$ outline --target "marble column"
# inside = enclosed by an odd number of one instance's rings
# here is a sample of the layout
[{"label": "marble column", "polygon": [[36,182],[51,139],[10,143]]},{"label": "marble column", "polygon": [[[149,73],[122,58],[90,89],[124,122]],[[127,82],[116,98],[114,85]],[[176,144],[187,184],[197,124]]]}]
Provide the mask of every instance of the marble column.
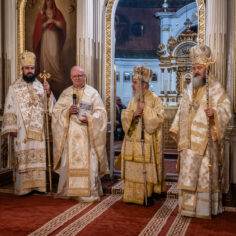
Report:
[{"label": "marble column", "polygon": [[[0,108],[4,107],[5,98],[9,87],[18,77],[17,70],[17,0],[2,0],[1,2],[0,9],[1,13],[0,17],[1,21],[1,60],[3,61],[2,66],[1,87],[1,98],[0,102],[1,106]],[[9,135],[7,141],[8,145],[8,149],[5,154],[8,156],[7,161],[7,165],[4,171],[11,169],[12,165],[11,166],[13,156],[12,153],[12,139]],[[0,150],[1,157],[3,150]],[[0,172],[3,170],[0,166]],[[2,145],[1,137],[0,142]]]},{"label": "marble column", "polygon": [[[227,70],[226,87],[227,93],[230,98],[230,99],[232,102],[234,98],[234,89],[235,74],[236,76],[235,69],[235,33],[236,27],[235,23],[236,15],[235,17],[236,7],[235,0],[228,0],[228,12],[227,17],[228,15],[227,26],[227,51],[226,50],[227,58]],[[232,103],[232,110],[233,108],[233,102]]]},{"label": "marble column", "polygon": [[161,68],[161,81],[160,90],[160,94],[164,94],[165,84],[164,75],[165,69],[163,68]]},{"label": "marble column", "polygon": [[[232,109],[233,109],[235,78],[235,18],[236,6],[234,0],[207,0],[207,16],[206,39],[207,44],[211,47],[215,62],[216,62],[213,68],[213,73],[226,89],[232,103]],[[236,204],[236,158],[236,130],[235,125],[236,121],[234,117],[233,117],[228,128],[226,132],[224,143],[225,150],[224,154],[225,166],[225,170],[229,175],[224,185],[225,187],[229,183],[228,193],[226,199],[226,203],[231,197],[231,203],[226,204]]]},{"label": "marble column", "polygon": [[209,45],[212,51],[213,57],[215,64],[215,65],[211,67],[213,68],[213,72],[216,77],[222,84],[224,87],[226,84],[226,59],[227,53],[226,55],[227,49],[226,51],[227,35],[227,13],[228,1],[226,0],[207,0],[206,4],[207,8],[207,12],[206,35],[206,44]]},{"label": "marble column", "polygon": [[176,67],[173,67],[172,70],[172,92],[173,94],[177,94],[176,89],[176,80],[177,78]]},{"label": "marble column", "polygon": [[171,93],[172,87],[171,88],[172,82],[172,68],[169,68],[167,69],[168,73],[168,84],[167,88],[169,89],[167,89],[168,93]]},{"label": "marble column", "polygon": [[87,83],[93,86],[94,86],[93,75],[93,64],[92,60],[93,52],[93,37],[94,39],[93,30],[93,25],[94,13],[93,0],[79,0],[77,6],[77,26],[78,24],[77,31],[77,46],[77,64],[84,68],[86,72],[87,76]]},{"label": "marble column", "polygon": [[[236,4],[234,0],[228,0],[228,8],[227,13],[228,21],[227,28],[228,26],[227,33],[228,31],[227,38],[227,76],[226,87],[227,93],[231,101],[232,106],[232,110],[235,111],[234,104],[234,96],[236,96],[234,93],[236,77],[235,68],[235,46],[236,48],[235,42],[236,38],[235,37],[235,31],[236,27],[235,23],[236,18],[235,14],[236,10]],[[235,126],[236,120],[235,118],[231,120],[231,125],[228,129],[228,130],[232,130],[230,138],[231,144],[231,148],[228,150],[231,150],[230,155],[231,159],[230,160],[231,165],[230,170],[230,182],[234,184],[236,187],[236,128]]]},{"label": "marble column", "polygon": [[104,40],[103,35],[103,22],[104,0],[80,0],[77,4],[77,26],[78,24],[77,33],[77,64],[84,68],[86,72],[87,76],[87,83],[91,85],[97,89],[101,95],[103,86],[102,83],[102,40]]},{"label": "marble column", "polygon": [[11,83],[12,83],[18,78],[17,67],[17,0],[5,0],[1,1],[1,18],[2,22],[1,27],[2,34],[1,41],[1,47],[2,45],[1,54],[3,63],[2,64],[3,68],[2,69],[2,81],[3,79],[2,85],[4,85],[5,86],[1,88],[1,93],[2,97],[0,101],[1,102],[1,106],[3,109],[6,94]]}]

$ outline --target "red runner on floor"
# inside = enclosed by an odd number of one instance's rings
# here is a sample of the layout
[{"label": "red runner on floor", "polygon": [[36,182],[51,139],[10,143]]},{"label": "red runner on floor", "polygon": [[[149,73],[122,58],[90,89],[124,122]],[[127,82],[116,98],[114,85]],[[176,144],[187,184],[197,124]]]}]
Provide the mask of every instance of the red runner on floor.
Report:
[{"label": "red runner on floor", "polygon": [[116,235],[138,235],[151,219],[156,212],[161,206],[165,200],[156,201],[155,205],[147,208],[143,206],[133,205],[129,205],[125,204],[122,200],[120,200],[117,202],[104,213],[91,223],[82,230],[78,235],[92,236],[96,235],[97,236],[101,235],[105,236]]},{"label": "red runner on floor", "polygon": [[181,217],[178,213],[178,205],[176,199],[162,199],[155,202],[154,206],[146,208],[143,206],[123,203],[121,195],[112,195],[102,198],[102,201],[95,203],[79,203],[74,200],[69,200],[55,199],[51,196],[42,196],[38,195],[23,197],[19,197],[12,194],[0,193],[0,235],[6,236],[17,235],[29,235],[33,236],[40,235],[81,235],[92,236],[120,235],[124,236],[133,235],[147,236],[160,235],[221,235],[236,235],[236,229],[235,225],[236,219],[236,212],[226,212],[210,220]]}]

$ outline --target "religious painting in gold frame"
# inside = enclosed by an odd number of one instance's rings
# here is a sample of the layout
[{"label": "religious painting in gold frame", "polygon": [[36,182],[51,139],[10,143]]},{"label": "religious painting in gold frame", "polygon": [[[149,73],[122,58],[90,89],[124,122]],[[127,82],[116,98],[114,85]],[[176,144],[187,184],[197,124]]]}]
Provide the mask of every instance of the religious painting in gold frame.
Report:
[{"label": "religious painting in gold frame", "polygon": [[183,94],[185,89],[186,89],[188,85],[191,81],[192,79],[192,75],[190,71],[182,75],[182,80],[181,93]]},{"label": "religious painting in gold frame", "polygon": [[67,87],[71,84],[70,77],[70,68],[76,64],[76,0],[69,0],[65,1],[61,0],[18,0],[17,5],[17,10],[18,16],[17,20],[18,36],[18,74],[22,73],[21,72],[19,57],[21,53],[25,50],[31,51],[35,53],[37,57],[36,70],[37,74],[44,71],[49,72],[52,76],[50,81],[51,87],[56,97]]}]

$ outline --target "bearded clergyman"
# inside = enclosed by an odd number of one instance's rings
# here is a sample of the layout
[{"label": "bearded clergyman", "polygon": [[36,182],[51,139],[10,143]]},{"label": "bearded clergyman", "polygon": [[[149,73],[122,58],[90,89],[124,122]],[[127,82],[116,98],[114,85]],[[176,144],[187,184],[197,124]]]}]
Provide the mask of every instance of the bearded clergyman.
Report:
[{"label": "bearded clergyman", "polygon": [[[223,212],[222,203],[222,185],[224,158],[222,155],[222,146],[226,129],[231,117],[231,106],[230,101],[223,87],[213,76],[211,72],[210,65],[212,62],[211,55],[211,51],[209,47],[204,45],[199,46],[197,45],[190,49],[190,56],[192,60],[193,68],[193,79],[187,88],[184,94],[176,115],[170,129],[170,133],[177,143],[179,155],[177,167],[179,171],[179,176],[177,188],[179,189],[179,211],[181,215],[185,216],[205,218],[211,218],[212,215],[216,215]],[[209,81],[206,85],[206,77]]]},{"label": "bearded clergyman", "polygon": [[55,99],[50,89],[49,83],[45,81],[44,84],[37,80],[35,72],[35,63],[36,57],[32,52],[26,51],[20,55],[22,75],[10,87],[6,99],[3,118],[2,135],[11,135],[14,139],[14,154],[13,167],[15,171],[15,193],[18,195],[24,195],[34,191],[41,192],[46,192],[46,155],[44,129],[45,99],[45,90],[48,97],[48,102],[49,114],[52,110]]},{"label": "bearded clergyman", "polygon": [[[122,114],[122,124],[125,134],[121,155],[121,165],[122,177],[124,180],[124,193],[123,198],[124,202],[129,203],[144,204],[147,198],[147,205],[153,205],[153,198],[157,199],[164,190],[164,178],[162,144],[162,125],[164,118],[164,111],[161,99],[155,94],[149,90],[149,80],[152,75],[152,70],[143,66],[136,66],[134,69],[134,74],[132,82],[133,97],[129,104],[127,109],[123,109]],[[142,129],[143,131],[144,137],[142,137]]]}]

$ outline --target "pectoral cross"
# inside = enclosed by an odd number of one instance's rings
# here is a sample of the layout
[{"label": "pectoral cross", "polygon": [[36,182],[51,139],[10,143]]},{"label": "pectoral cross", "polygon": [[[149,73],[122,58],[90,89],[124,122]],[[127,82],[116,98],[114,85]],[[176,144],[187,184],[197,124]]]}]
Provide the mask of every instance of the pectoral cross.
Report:
[{"label": "pectoral cross", "polygon": [[198,109],[200,105],[197,103],[191,103],[193,104],[189,104],[189,110],[194,109],[195,111],[198,110]]}]

